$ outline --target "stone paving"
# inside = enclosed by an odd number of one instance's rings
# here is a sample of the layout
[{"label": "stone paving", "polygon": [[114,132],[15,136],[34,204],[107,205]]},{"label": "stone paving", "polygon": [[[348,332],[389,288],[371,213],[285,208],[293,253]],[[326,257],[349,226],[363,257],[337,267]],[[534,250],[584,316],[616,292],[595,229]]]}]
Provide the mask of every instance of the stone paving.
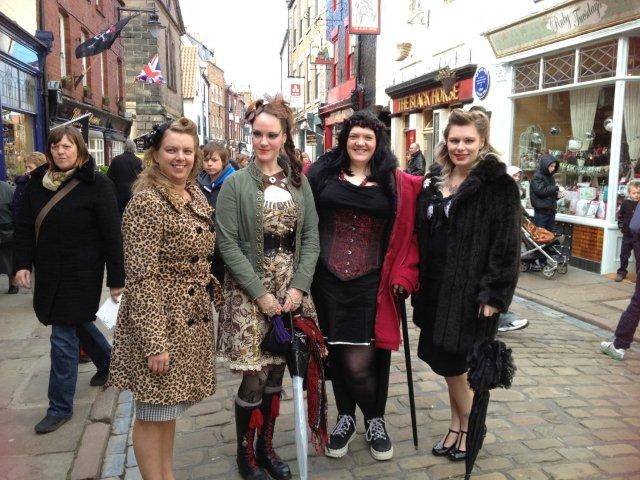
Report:
[{"label": "stone paving", "polygon": [[73,418],[56,432],[45,435],[35,435],[33,428],[44,416],[48,407],[47,390],[50,364],[49,357],[49,345],[50,328],[41,325],[36,319],[32,306],[32,296],[30,290],[22,290],[16,295],[5,295],[8,286],[7,277],[2,275],[0,279],[0,358],[0,465],[0,480],[64,480],[72,468],[80,440],[85,429],[92,405],[101,389],[89,386],[89,381],[95,370],[93,364],[80,365],[76,392]]},{"label": "stone paving", "polygon": [[[527,329],[501,335],[501,339],[513,348],[518,370],[512,389],[493,391],[487,422],[488,433],[472,478],[480,480],[605,479],[640,479],[640,385],[636,377],[640,372],[640,349],[633,347],[623,362],[617,362],[597,352],[599,340],[610,337],[610,333],[552,309],[521,298],[515,298],[512,310],[531,321]],[[351,444],[350,454],[339,461],[309,452],[309,478],[336,480],[398,478],[416,480],[459,478],[463,477],[464,465],[431,455],[430,448],[448,427],[448,398],[444,381],[414,356],[413,364],[420,446],[417,452],[412,443],[404,361],[402,355],[394,352],[387,412],[388,431],[394,442],[395,457],[389,462],[377,462],[370,456],[362,435]],[[233,419],[233,399],[240,380],[220,364],[218,370],[218,389],[216,395],[191,408],[178,422],[175,455],[176,479],[239,479],[235,463],[235,429]],[[103,469],[103,478],[140,479],[131,450],[121,431],[112,437],[108,447],[117,453],[107,457]],[[293,434],[292,401],[283,400],[275,441],[279,453],[297,471]],[[415,352],[418,330],[411,328],[412,352]],[[358,430],[362,433],[362,418],[358,417]],[[287,379],[284,387],[291,392],[291,382]],[[330,419],[335,419],[335,408],[330,408]],[[111,471],[114,458],[119,465]],[[329,400],[334,403],[329,383]]]}]

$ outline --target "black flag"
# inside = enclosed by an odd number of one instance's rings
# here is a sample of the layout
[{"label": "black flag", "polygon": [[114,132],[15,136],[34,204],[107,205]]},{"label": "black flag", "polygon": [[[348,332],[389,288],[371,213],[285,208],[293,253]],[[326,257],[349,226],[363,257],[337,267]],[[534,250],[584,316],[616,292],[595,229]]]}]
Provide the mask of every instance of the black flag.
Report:
[{"label": "black flag", "polygon": [[84,117],[74,122],[72,125],[74,127],[81,131],[85,144],[89,145],[89,128],[90,122],[89,122],[91,115],[84,115]]},{"label": "black flag", "polygon": [[76,58],[86,57],[95,55],[109,49],[122,30],[133,16],[129,16],[112,25],[108,28],[77,46],[75,53]]}]

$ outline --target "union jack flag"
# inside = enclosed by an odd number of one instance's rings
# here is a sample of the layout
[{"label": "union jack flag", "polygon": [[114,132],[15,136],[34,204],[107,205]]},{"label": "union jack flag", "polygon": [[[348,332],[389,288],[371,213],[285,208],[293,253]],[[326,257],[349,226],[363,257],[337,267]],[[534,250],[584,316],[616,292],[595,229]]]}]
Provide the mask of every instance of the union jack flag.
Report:
[{"label": "union jack flag", "polygon": [[143,68],[138,76],[135,77],[135,80],[150,84],[158,84],[167,83],[162,75],[161,70],[158,54],[156,54]]}]

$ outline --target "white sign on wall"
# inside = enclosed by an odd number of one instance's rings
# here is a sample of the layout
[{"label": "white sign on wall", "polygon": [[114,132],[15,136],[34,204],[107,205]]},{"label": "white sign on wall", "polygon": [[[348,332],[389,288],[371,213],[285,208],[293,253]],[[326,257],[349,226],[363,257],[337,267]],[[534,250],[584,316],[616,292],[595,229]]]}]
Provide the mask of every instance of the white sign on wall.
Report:
[{"label": "white sign on wall", "polygon": [[304,77],[287,77],[284,87],[283,96],[286,101],[288,101],[292,109],[304,109]]}]

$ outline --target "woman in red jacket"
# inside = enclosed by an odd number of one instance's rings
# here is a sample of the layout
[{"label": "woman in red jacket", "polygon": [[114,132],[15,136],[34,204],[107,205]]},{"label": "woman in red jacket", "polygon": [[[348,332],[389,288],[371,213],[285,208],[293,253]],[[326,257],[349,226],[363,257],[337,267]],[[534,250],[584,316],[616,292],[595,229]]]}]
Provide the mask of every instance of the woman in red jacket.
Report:
[{"label": "woman in red jacket", "polygon": [[396,296],[407,295],[415,290],[418,276],[417,268],[418,260],[417,244],[413,232],[416,197],[420,189],[420,179],[400,172],[397,168],[397,159],[390,150],[384,124],[369,112],[363,111],[354,114],[345,122],[336,147],[313,164],[308,175],[314,194],[318,213],[321,251],[311,291],[314,299],[320,325],[329,347],[330,372],[339,415],[325,451],[328,457],[340,458],[347,453],[349,443],[355,436],[355,405],[362,410],[366,425],[366,437],[372,456],[377,460],[387,460],[393,457],[393,447],[385,426],[384,416],[388,386],[391,350],[397,350],[400,344],[399,315],[395,302]]}]

